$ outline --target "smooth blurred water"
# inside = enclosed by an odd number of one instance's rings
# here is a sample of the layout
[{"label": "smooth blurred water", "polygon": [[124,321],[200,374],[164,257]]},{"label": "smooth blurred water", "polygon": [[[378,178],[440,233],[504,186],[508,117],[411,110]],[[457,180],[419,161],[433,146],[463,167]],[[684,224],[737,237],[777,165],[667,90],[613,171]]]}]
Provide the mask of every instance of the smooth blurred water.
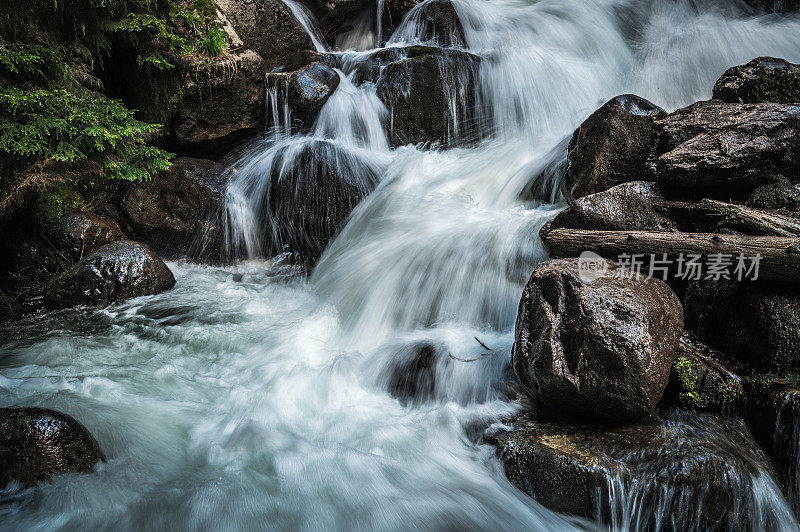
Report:
[{"label": "smooth blurred water", "polygon": [[[275,132],[237,163],[227,200],[231,247],[250,259],[225,269],[174,263],[177,288],[160,295],[133,300],[98,311],[66,311],[42,322],[17,325],[0,333],[0,405],[41,406],[72,414],[95,434],[109,460],[91,474],[66,475],[22,492],[2,492],[0,529],[385,529],[566,529],[587,524],[563,519],[512,488],[488,446],[477,443],[482,429],[517,410],[507,391],[507,368],[518,300],[531,269],[545,257],[537,230],[562,207],[557,190],[568,134],[600,104],[619,93],[634,92],[670,110],[710,96],[713,83],[726,68],[765,54],[800,62],[800,17],[758,16],[738,1],[637,0],[453,0],[464,25],[467,49],[483,58],[479,88],[485,132],[473,145],[441,150],[410,146],[391,149],[380,124],[391,115],[377,99],[374,86],[344,79],[309,135],[289,136],[287,109],[272,95]],[[256,214],[276,158],[315,140],[337,148],[342,165],[376,172],[380,181],[321,258],[310,278],[266,256],[273,222]],[[433,346],[435,385],[429,400],[407,402],[388,393],[392,370],[423,344]],[[363,50],[376,44],[375,9],[363,14],[362,28],[337,43]],[[366,55],[341,51],[347,77]],[[403,43],[414,42],[413,30],[403,25]],[[779,504],[769,492],[758,504]],[[475,341],[475,336],[491,348],[490,355]]]}]

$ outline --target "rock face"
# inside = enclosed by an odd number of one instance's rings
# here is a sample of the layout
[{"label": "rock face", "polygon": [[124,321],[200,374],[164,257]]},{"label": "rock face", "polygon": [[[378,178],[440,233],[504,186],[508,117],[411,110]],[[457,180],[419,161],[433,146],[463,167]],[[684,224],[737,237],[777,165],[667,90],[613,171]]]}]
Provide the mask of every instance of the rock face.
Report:
[{"label": "rock face", "polygon": [[434,44],[444,47],[465,48],[466,44],[463,27],[451,0],[428,0],[417,5],[413,10],[408,13],[408,17],[397,30],[401,38],[409,36],[413,33],[420,41]]},{"label": "rock face", "polygon": [[164,262],[148,248],[136,242],[123,240],[108,244],[88,255],[45,288],[44,305],[50,309],[64,308],[84,304],[102,304],[139,296],[155,294],[174,287],[175,278]]},{"label": "rock face", "polygon": [[176,144],[181,151],[199,151],[219,148],[257,132],[264,119],[264,78],[266,67],[264,60],[255,52],[247,50],[240,53],[232,54],[217,60],[208,60],[192,66],[183,86],[184,95],[178,106],[173,126]]},{"label": "rock face", "polygon": [[160,173],[150,181],[135,185],[128,191],[120,202],[120,208],[124,217],[130,226],[134,237],[145,242],[159,253],[169,256],[189,255],[195,258],[203,257],[203,253],[213,254],[220,251],[223,237],[219,214],[224,197],[224,187],[227,174],[224,167],[214,161],[188,158],[177,158],[169,170]]},{"label": "rock face", "polygon": [[574,132],[568,148],[568,169],[562,187],[564,195],[570,202],[587,195],[606,190],[621,183],[646,179],[649,175],[647,160],[655,144],[656,133],[654,121],[667,115],[664,110],[643,98],[629,94],[615,97],[596,111]]},{"label": "rock face", "polygon": [[380,176],[377,170],[356,155],[343,150],[333,143],[320,140],[311,140],[305,143],[290,145],[274,158],[269,170],[270,184],[260,215],[264,227],[270,228],[268,248],[277,253],[287,250],[307,254],[312,261],[319,257],[330,239],[336,235],[342,224],[361,200],[374,189]]},{"label": "rock face", "polygon": [[754,190],[747,201],[747,206],[755,208],[768,209],[785,209],[791,211],[796,211],[800,210],[800,190],[787,179],[780,175],[776,175],[773,182],[759,187]]},{"label": "rock face", "polygon": [[479,58],[466,52],[425,47],[413,47],[405,50],[407,57],[390,63],[384,68],[377,83],[377,95],[389,110],[390,114],[387,125],[391,146],[427,142],[437,142],[444,145],[450,145],[474,139],[480,119],[477,105]]},{"label": "rock face", "polygon": [[302,0],[301,3],[308,7],[312,14],[318,19],[320,27],[324,33],[328,33],[338,29],[349,19],[369,9],[375,10],[375,4],[369,0]]},{"label": "rock face", "polygon": [[601,422],[624,422],[644,418],[653,412],[666,387],[675,352],[683,327],[682,309],[678,298],[666,284],[658,280],[631,273],[629,278],[622,277],[615,264],[609,261],[601,261],[606,270],[593,273],[590,278],[580,273],[578,259],[549,260],[535,269],[523,293],[517,318],[512,363],[517,380],[524,392],[531,397],[544,414],[559,417],[571,416]]},{"label": "rock face", "polygon": [[[793,520],[791,516],[757,503],[770,496],[780,498],[780,490],[774,481],[766,480],[768,495],[756,492],[751,477],[762,475],[768,479],[774,472],[769,460],[739,421],[725,421],[710,415],[690,415],[669,418],[664,422],[652,422],[609,428],[584,428],[537,422],[523,415],[511,421],[511,430],[488,436],[489,443],[494,444],[510,481],[541,504],[555,511],[600,520],[614,530],[628,529],[632,523],[621,521],[625,514],[635,514],[636,529],[651,530],[668,523],[678,530],[741,530],[780,527],[783,519]],[[610,501],[609,484],[614,487],[614,500]]]},{"label": "rock face", "polygon": [[715,101],[697,103],[679,110],[656,123],[660,133],[659,138],[656,181],[666,186],[694,189],[728,187],[734,190],[738,188],[750,191],[757,185],[763,183],[765,173],[778,172],[792,178],[800,169],[800,106],[773,104],[732,104]]},{"label": "rock face", "polygon": [[669,383],[663,398],[684,408],[704,411],[727,412],[742,398],[742,379],[719,362],[723,355],[698,341],[691,335],[684,332],[677,349]]},{"label": "rock face", "polygon": [[665,199],[654,183],[637,181],[617,185],[607,190],[579,198],[569,207],[560,213],[548,224],[542,234],[542,239],[551,229],[564,228],[607,230],[634,230],[675,231],[679,228],[674,221],[654,208],[654,203]]},{"label": "rock face", "polygon": [[63,253],[73,260],[79,260],[82,256],[90,253],[108,243],[125,238],[119,226],[112,220],[103,216],[90,213],[69,212],[64,214],[61,218],[53,227],[49,228],[53,244]]},{"label": "rock face", "polygon": [[65,414],[38,408],[27,408],[11,409],[0,409],[0,488],[5,487],[8,483],[13,482],[28,486],[57,474],[72,471],[90,471],[97,462],[105,459],[97,443],[90,433],[78,422]]},{"label": "rock face", "polygon": [[302,131],[310,129],[325,103],[335,91],[340,82],[340,77],[335,70],[319,62],[314,62],[297,70],[290,72],[274,72],[267,74],[267,86],[276,91],[279,101],[286,101],[290,110],[292,118],[298,122]]},{"label": "rock face", "polygon": [[731,103],[800,103],[800,65],[794,64],[782,59],[767,57],[759,57],[746,64],[730,68],[719,78],[714,87],[713,98]]},{"label": "rock face", "polygon": [[314,50],[314,46],[310,37],[285,3],[279,0],[216,0],[217,4],[223,11],[246,46],[264,58],[265,68],[281,65],[292,55],[302,50]]},{"label": "rock face", "polygon": [[701,340],[722,351],[739,363],[760,372],[774,372],[779,374],[800,371],[800,287],[794,284],[760,282],[705,281],[690,283],[684,303],[687,327],[694,331]]}]

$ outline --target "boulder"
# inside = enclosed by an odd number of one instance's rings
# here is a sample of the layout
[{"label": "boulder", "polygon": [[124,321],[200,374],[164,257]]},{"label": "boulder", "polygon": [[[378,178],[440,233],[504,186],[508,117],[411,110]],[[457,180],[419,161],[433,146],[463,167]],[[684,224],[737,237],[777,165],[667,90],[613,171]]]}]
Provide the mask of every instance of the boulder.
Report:
[{"label": "boulder", "polygon": [[329,241],[335,236],[356,205],[374,189],[381,175],[378,169],[363,158],[361,153],[348,151],[330,141],[310,139],[303,143],[295,143],[280,149],[266,170],[270,180],[264,200],[259,202],[258,219],[269,232],[265,235],[267,248],[272,254],[288,251],[306,254],[312,262],[319,257]]},{"label": "boulder", "polygon": [[83,256],[111,242],[126,238],[116,222],[104,216],[92,213],[66,212],[58,222],[48,228],[51,241],[58,249],[72,260],[78,261]]},{"label": "boulder", "polygon": [[677,348],[669,383],[664,394],[665,402],[677,404],[686,409],[727,413],[738,403],[742,396],[742,379],[726,367],[721,361],[724,357],[720,352],[712,349],[700,342],[689,333],[684,333]]},{"label": "boulder", "polygon": [[246,47],[254,51],[263,59],[265,68],[282,65],[295,54],[303,50],[314,50],[315,48],[311,38],[286,4],[280,0],[216,0],[217,5],[224,12]]},{"label": "boulder", "polygon": [[1,408],[0,413],[0,490],[12,482],[25,486],[29,486],[60,473],[89,471],[104,457],[95,439],[83,426],[70,416],[54,411],[37,408]]},{"label": "boulder", "polygon": [[543,240],[550,230],[560,228],[611,230],[670,231],[678,230],[677,223],[654,207],[654,203],[665,199],[661,192],[654,183],[637,181],[617,185],[605,191],[592,194],[579,198],[544,227],[540,234]]},{"label": "boulder", "polygon": [[800,190],[785,177],[776,174],[772,183],[763,185],[755,189],[751,194],[746,203],[748,207],[763,209],[784,209],[790,211],[796,211],[800,210]]},{"label": "boulder", "polygon": [[211,160],[184,158],[176,158],[169,170],[161,172],[151,180],[134,185],[123,197],[119,204],[122,216],[129,226],[133,237],[144,242],[160,254],[174,257],[187,255],[193,258],[203,258],[217,254],[221,251],[223,240],[223,228],[219,217],[224,197],[224,189],[228,174],[223,166]]},{"label": "boulder", "polygon": [[800,65],[794,64],[782,59],[767,57],[759,57],[744,65],[736,66],[729,69],[719,78],[714,87],[713,98],[731,103],[800,103]]},{"label": "boulder", "polygon": [[106,245],[86,256],[75,265],[49,284],[44,290],[44,304],[49,310],[84,304],[88,305],[108,303],[134,297],[155,294],[171,288],[175,285],[175,279],[171,271],[158,256],[145,246],[139,243],[127,240],[121,240]]},{"label": "boulder", "polygon": [[249,50],[226,55],[221,58],[200,60],[190,66],[183,85],[183,96],[178,104],[172,127],[179,152],[195,152],[217,150],[258,132],[264,121],[264,79],[266,64],[259,54]]},{"label": "boulder", "polygon": [[407,57],[388,63],[382,71],[377,83],[377,95],[390,111],[390,116],[386,124],[391,146],[427,142],[439,143],[446,146],[476,140],[479,134],[480,118],[478,83],[480,58],[466,52],[428,47],[411,47],[402,51]]},{"label": "boulder", "polygon": [[488,441],[495,446],[510,482],[550,510],[596,520],[613,530],[657,530],[663,527],[679,530],[730,530],[777,529],[796,523],[773,476],[777,475],[770,461],[739,421],[722,419],[709,414],[669,414],[665,420],[607,428],[591,428],[538,422],[525,414],[513,419],[508,428],[487,436]]},{"label": "boulder", "polygon": [[683,315],[680,300],[664,282],[619,268],[612,262],[597,258],[597,269],[589,272],[582,268],[582,259],[563,259],[544,262],[535,269],[523,292],[517,318],[512,363],[518,383],[544,415],[590,419],[594,422],[625,422],[644,418],[653,412],[666,387],[674,355],[683,327]]},{"label": "boulder", "polygon": [[800,170],[800,106],[779,104],[730,104],[712,100],[697,103],[679,110],[656,122],[659,133],[655,180],[666,187],[693,189],[707,189],[724,190],[730,197],[742,192],[745,198],[758,185],[763,184],[770,172],[779,172],[793,180]]},{"label": "boulder", "polygon": [[436,382],[436,369],[438,361],[435,346],[429,343],[418,343],[410,346],[398,354],[397,358],[392,364],[387,385],[389,393],[400,400],[403,404],[415,404],[430,400],[434,397]]},{"label": "boulder", "polygon": [[334,69],[319,62],[313,62],[309,64],[291,72],[272,72],[266,75],[267,88],[274,91],[279,102],[286,102],[294,123],[307,132],[311,128],[323,106],[334,92],[340,83],[340,76]]},{"label": "boulder", "polygon": [[332,32],[337,33],[348,20],[368,10],[375,11],[375,3],[370,0],[301,0],[301,3],[306,6],[317,19],[320,27],[323,33],[327,34]]},{"label": "boulder", "polygon": [[693,281],[688,288],[684,303],[687,328],[695,332],[700,340],[723,352],[737,363],[752,370],[782,374],[800,370],[800,285],[789,283],[741,281]]},{"label": "boulder", "polygon": [[562,185],[563,194],[570,202],[587,195],[603,191],[624,182],[644,180],[649,177],[647,162],[656,141],[655,119],[666,117],[666,112],[651,102],[634,95],[627,94],[613,98],[587,118],[574,133],[568,147],[568,169]]},{"label": "boulder", "polygon": [[414,39],[444,47],[466,48],[466,43],[463,27],[451,0],[426,0],[416,5],[407,15],[392,37],[389,43],[409,41]]}]

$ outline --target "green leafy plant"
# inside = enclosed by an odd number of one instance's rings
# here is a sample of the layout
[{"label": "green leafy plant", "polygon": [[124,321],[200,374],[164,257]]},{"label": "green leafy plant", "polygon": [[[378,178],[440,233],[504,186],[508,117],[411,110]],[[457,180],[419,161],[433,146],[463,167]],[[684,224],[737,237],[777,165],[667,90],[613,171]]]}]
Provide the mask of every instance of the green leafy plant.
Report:
[{"label": "green leafy plant", "polygon": [[207,33],[200,46],[201,50],[207,55],[211,57],[218,57],[224,52],[226,44],[225,41],[225,33],[219,29],[212,29]]}]

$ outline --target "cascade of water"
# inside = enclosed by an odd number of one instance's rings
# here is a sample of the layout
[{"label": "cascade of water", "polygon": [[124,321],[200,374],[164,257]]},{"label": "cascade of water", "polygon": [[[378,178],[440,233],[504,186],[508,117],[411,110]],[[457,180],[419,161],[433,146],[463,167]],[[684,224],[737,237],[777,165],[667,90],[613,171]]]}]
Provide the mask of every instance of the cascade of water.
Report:
[{"label": "cascade of water", "polygon": [[315,47],[317,52],[323,52],[327,51],[327,46],[325,43],[325,39],[319,29],[319,26],[314,16],[305,6],[294,0],[282,0],[285,5],[289,8],[294,16],[306,32],[310,37]]}]

